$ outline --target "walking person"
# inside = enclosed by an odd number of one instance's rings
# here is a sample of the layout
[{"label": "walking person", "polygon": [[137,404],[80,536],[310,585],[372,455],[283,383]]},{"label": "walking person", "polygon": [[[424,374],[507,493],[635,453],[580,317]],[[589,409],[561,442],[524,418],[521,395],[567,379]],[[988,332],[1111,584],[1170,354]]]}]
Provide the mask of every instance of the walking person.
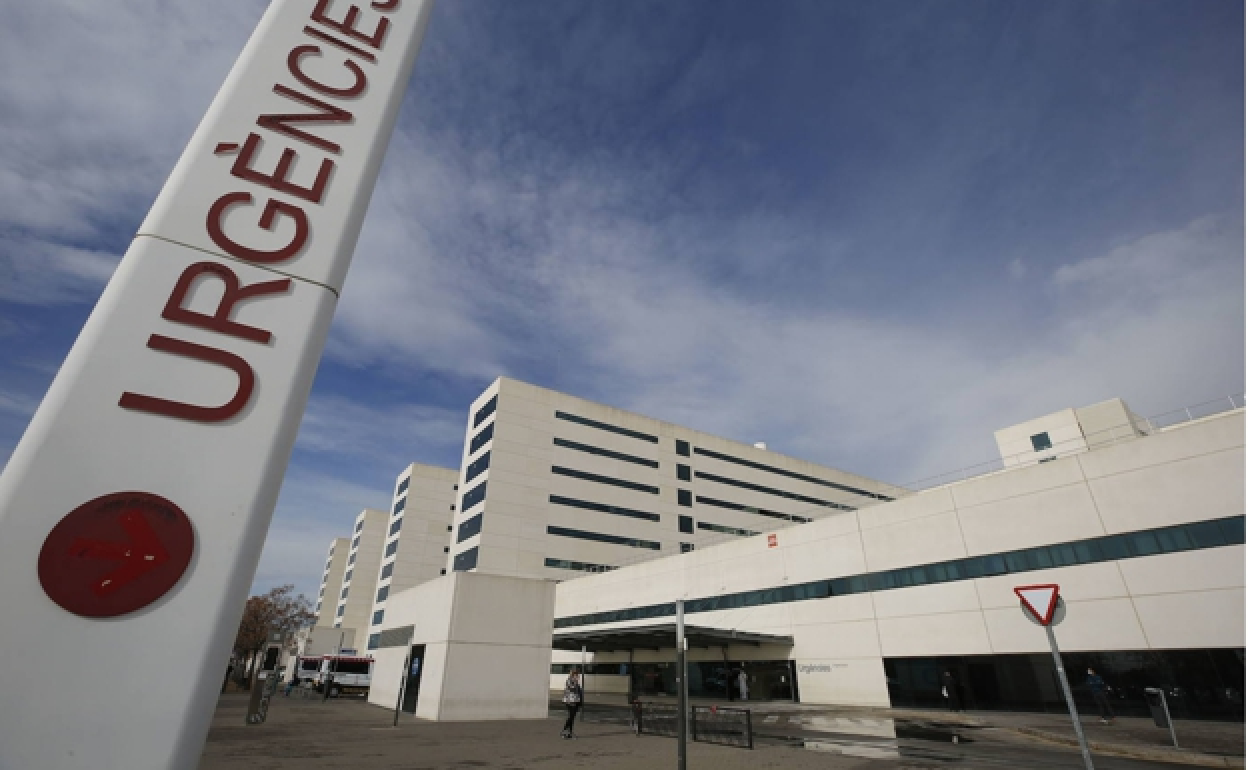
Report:
[{"label": "walking person", "polygon": [[573,731],[574,721],[583,701],[583,688],[580,682],[580,676],[577,670],[573,669],[566,681],[562,700],[568,712],[568,716],[561,734],[561,738],[571,739],[576,737]]},{"label": "walking person", "polygon": [[1108,698],[1108,687],[1102,677],[1097,674],[1093,668],[1089,667],[1087,671],[1087,677],[1084,684],[1090,691],[1099,711],[1101,724],[1114,724],[1115,717]]},{"label": "walking person", "polygon": [[942,695],[946,698],[947,706],[950,711],[962,711],[962,706],[958,686],[958,682],[950,670],[946,669],[941,675]]},{"label": "walking person", "polygon": [[738,682],[740,693],[740,697],[742,701],[748,701],[749,697],[749,687],[747,674],[744,669],[741,669],[739,673]]}]

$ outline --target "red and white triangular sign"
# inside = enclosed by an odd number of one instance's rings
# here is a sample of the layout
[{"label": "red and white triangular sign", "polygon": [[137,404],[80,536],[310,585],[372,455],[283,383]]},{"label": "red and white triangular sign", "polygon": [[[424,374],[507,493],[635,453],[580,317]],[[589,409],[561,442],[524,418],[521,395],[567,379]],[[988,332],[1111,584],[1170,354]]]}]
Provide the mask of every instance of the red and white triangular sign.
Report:
[{"label": "red and white triangular sign", "polygon": [[1024,607],[1043,625],[1049,625],[1052,621],[1060,590],[1058,584],[1041,584],[1017,587],[1013,589],[1022,602]]}]

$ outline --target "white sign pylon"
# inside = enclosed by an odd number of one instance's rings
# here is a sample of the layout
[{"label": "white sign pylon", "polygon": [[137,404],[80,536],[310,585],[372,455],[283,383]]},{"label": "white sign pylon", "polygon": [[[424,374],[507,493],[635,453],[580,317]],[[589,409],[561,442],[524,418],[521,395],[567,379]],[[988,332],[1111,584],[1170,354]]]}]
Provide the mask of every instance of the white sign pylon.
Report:
[{"label": "white sign pylon", "polygon": [[1052,622],[1058,599],[1060,587],[1055,584],[1042,584],[1014,588],[1014,591],[1028,611],[1043,625],[1048,626]]},{"label": "white sign pylon", "polygon": [[198,765],[228,658],[346,272],[431,12],[433,0],[273,0],[218,93],[78,337],[0,478],[0,649],[10,658],[0,671],[0,768],[75,770],[191,770]]}]

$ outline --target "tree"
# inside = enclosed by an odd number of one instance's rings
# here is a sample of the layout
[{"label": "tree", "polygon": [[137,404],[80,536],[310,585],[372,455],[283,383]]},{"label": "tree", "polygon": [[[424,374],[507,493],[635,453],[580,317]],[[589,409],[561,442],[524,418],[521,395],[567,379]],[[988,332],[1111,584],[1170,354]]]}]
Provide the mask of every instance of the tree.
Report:
[{"label": "tree", "polygon": [[294,595],[294,585],[288,584],[273,588],[263,595],[253,596],[247,600],[234,645],[235,658],[241,663],[246,659],[248,663],[245,669],[240,665],[239,675],[249,678],[257,656],[263,649],[271,633],[278,632],[287,637],[296,630],[312,623],[316,617],[310,600],[303,594]]}]

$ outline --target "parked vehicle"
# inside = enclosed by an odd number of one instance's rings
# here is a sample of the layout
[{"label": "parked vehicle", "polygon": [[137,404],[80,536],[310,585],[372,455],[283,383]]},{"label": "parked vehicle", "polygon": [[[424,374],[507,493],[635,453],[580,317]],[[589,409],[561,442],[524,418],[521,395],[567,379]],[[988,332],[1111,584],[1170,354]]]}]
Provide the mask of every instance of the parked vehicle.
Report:
[{"label": "parked vehicle", "polygon": [[317,692],[323,692],[328,683],[331,698],[346,695],[366,696],[370,688],[373,658],[367,657],[324,655],[320,660],[320,667],[315,680]]}]

